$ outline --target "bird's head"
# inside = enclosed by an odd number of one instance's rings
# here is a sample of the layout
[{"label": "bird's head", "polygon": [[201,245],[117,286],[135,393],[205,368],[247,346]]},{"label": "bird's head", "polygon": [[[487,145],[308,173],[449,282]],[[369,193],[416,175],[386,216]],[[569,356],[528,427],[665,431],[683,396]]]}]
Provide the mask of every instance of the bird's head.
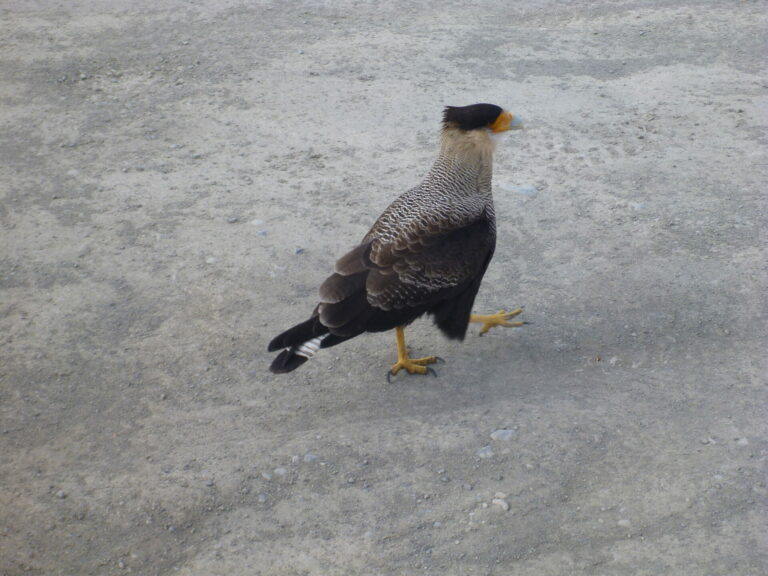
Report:
[{"label": "bird's head", "polygon": [[490,145],[490,153],[499,137],[511,130],[521,129],[523,125],[520,118],[494,104],[480,103],[461,107],[447,106],[443,113],[443,128],[444,144],[458,145],[462,148],[468,146],[487,152],[486,148]]},{"label": "bird's head", "polygon": [[523,127],[522,121],[511,113],[494,104],[480,103],[462,107],[447,106],[444,110],[443,117],[443,129],[448,130],[454,129],[466,132],[477,130],[485,130],[495,134],[503,133],[509,130],[519,129]]}]

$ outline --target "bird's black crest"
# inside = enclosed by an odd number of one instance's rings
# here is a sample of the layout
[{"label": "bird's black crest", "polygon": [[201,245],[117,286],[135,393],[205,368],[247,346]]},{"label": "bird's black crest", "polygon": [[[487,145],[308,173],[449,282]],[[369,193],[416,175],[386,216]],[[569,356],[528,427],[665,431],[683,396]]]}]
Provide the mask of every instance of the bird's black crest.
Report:
[{"label": "bird's black crest", "polygon": [[496,105],[484,103],[480,103],[462,107],[447,106],[444,110],[443,117],[443,123],[445,127],[453,125],[464,131],[474,130],[488,126],[494,122],[502,112],[502,108]]}]

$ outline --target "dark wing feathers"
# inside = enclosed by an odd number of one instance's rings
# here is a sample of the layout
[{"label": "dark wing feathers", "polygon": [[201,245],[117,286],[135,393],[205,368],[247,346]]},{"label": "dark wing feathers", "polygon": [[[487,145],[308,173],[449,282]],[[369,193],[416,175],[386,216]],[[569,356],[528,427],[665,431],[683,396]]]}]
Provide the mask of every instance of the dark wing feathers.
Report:
[{"label": "dark wing feathers", "polygon": [[463,287],[478,274],[482,275],[495,246],[495,233],[487,219],[482,219],[469,225],[442,236],[427,245],[412,243],[410,252],[405,253],[388,269],[369,273],[366,285],[368,300],[373,306],[384,309],[415,307],[436,302],[450,296],[451,289]]},{"label": "dark wing feathers", "polygon": [[366,313],[370,307],[367,301],[365,291],[360,288],[358,291],[341,301],[336,303],[322,303],[318,306],[320,321],[334,333],[341,335],[345,335],[345,328],[352,323],[362,315]]},{"label": "dark wing feathers", "polygon": [[336,273],[347,276],[353,274],[365,271],[371,268],[372,263],[368,257],[371,247],[371,241],[364,242],[339,259],[336,263]]},{"label": "dark wing feathers", "polygon": [[347,275],[343,275],[339,273],[335,273],[328,277],[319,288],[320,297],[322,302],[327,303],[336,303],[340,302],[359,291],[366,283],[367,270]]}]

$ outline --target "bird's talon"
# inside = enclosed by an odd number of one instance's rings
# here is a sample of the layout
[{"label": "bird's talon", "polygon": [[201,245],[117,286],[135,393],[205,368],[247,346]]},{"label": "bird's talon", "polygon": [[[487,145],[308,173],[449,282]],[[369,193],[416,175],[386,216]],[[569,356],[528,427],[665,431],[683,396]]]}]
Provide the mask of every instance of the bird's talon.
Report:
[{"label": "bird's talon", "polygon": [[470,322],[482,323],[482,326],[478,334],[482,336],[495,326],[514,327],[520,327],[528,322],[508,322],[508,320],[517,316],[523,312],[523,308],[518,308],[508,313],[506,310],[501,310],[495,314],[483,315],[478,315],[472,314],[470,317]]},{"label": "bird's talon", "polygon": [[388,382],[391,382],[391,376],[397,375],[401,370],[405,370],[408,374],[426,374],[430,373],[435,376],[437,376],[436,372],[431,368],[425,365],[438,362],[439,361],[445,361],[434,356],[413,359],[406,355],[400,357],[390,370],[387,376]]}]

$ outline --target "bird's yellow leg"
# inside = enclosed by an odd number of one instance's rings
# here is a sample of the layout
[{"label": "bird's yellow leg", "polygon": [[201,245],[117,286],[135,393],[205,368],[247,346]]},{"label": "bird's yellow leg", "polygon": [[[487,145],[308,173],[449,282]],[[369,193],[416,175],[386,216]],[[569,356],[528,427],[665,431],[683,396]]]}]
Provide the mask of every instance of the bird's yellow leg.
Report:
[{"label": "bird's yellow leg", "polygon": [[405,342],[404,327],[395,327],[396,336],[398,360],[391,368],[388,374],[388,379],[390,375],[395,375],[402,369],[411,374],[424,374],[431,373],[435,375],[434,371],[425,365],[437,362],[439,358],[435,356],[413,359],[409,357]]},{"label": "bird's yellow leg", "polygon": [[495,314],[483,315],[471,314],[469,321],[475,323],[482,323],[483,325],[478,333],[482,335],[489,331],[492,327],[498,326],[515,327],[523,326],[527,322],[508,322],[508,320],[517,316],[523,312],[523,308],[518,308],[510,312],[502,310]]}]

